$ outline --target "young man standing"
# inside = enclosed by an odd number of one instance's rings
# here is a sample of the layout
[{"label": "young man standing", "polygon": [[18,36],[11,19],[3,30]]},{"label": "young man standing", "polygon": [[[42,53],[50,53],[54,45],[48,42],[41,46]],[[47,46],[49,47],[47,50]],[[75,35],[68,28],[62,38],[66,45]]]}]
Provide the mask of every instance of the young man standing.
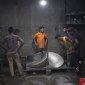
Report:
[{"label": "young man standing", "polygon": [[44,28],[45,27],[41,26],[40,25],[39,30],[34,36],[33,41],[34,43],[32,44],[36,46],[37,53],[38,52],[42,52],[47,49],[47,38],[48,40],[46,33],[44,32]]},{"label": "young man standing", "polygon": [[[9,34],[4,38],[4,43],[6,47],[7,52],[6,56],[7,55],[8,62],[9,62],[10,71],[12,78],[14,75],[13,62],[13,60],[16,62],[20,75],[22,75],[22,68],[19,55],[18,52],[18,51],[24,44],[23,38],[22,40],[18,35],[16,35],[15,36],[14,31],[13,27],[9,27],[8,30]],[[20,42],[21,44],[18,48],[17,46],[17,42]]]}]

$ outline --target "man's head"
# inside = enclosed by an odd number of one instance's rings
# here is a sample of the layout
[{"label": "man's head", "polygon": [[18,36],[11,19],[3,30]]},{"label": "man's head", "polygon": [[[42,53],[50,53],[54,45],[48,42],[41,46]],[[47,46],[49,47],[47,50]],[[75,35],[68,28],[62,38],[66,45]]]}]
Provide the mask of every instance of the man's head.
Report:
[{"label": "man's head", "polygon": [[57,35],[56,34],[55,39],[57,39],[62,36],[59,35]]},{"label": "man's head", "polygon": [[14,34],[18,35],[17,34],[21,31],[18,29],[14,29]]},{"label": "man's head", "polygon": [[65,32],[69,31],[67,32],[73,32],[74,31],[73,27],[69,27],[68,29],[68,27],[64,27],[63,30]]},{"label": "man's head", "polygon": [[63,31],[65,32],[69,29],[67,27],[63,27]]},{"label": "man's head", "polygon": [[44,32],[44,28],[45,27],[41,26],[39,27],[39,31],[43,33]]},{"label": "man's head", "polygon": [[13,27],[9,27],[8,30],[9,33],[13,33],[14,31]]}]

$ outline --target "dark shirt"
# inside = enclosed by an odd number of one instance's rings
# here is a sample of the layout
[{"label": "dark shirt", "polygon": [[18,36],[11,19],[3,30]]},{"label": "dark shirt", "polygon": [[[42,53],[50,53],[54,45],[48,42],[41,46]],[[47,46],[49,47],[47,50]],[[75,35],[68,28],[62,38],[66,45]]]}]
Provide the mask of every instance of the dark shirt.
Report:
[{"label": "dark shirt", "polygon": [[18,35],[10,34],[4,38],[4,42],[6,46],[7,52],[9,53],[13,52],[17,52],[18,48],[17,45],[18,41],[23,42],[24,42]]}]

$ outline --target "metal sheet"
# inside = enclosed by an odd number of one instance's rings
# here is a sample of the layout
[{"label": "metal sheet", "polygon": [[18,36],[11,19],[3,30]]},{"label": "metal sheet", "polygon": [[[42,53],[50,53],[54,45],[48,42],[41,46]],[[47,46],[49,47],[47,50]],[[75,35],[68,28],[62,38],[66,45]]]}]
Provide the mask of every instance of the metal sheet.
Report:
[{"label": "metal sheet", "polygon": [[26,65],[28,67],[34,68],[45,67],[46,65],[47,60],[47,56],[44,55],[46,54],[45,51],[42,58],[40,51],[39,53],[34,54],[32,60],[33,58],[32,62],[28,63],[30,62],[27,62]]},{"label": "metal sheet", "polygon": [[41,53],[38,53],[34,55],[34,59],[35,57],[34,61],[30,62],[31,63],[27,62],[26,66],[33,68],[44,67],[46,67],[47,64],[45,63],[49,62],[49,66],[51,66],[53,68],[57,68],[63,65],[64,61],[62,57],[56,53],[52,52],[47,52],[49,53],[44,52],[46,53],[42,56],[44,57],[41,57]]},{"label": "metal sheet", "polygon": [[[62,57],[58,54],[53,52],[48,52],[48,59],[49,65],[55,68],[57,68],[63,65],[64,61]],[[47,54],[46,55],[47,57]]]}]

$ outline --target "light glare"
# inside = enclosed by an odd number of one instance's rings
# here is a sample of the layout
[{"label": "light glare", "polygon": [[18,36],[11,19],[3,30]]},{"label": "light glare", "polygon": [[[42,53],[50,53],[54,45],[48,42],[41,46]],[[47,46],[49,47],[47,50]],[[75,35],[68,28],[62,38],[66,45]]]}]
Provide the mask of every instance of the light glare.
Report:
[{"label": "light glare", "polygon": [[40,3],[40,5],[44,6],[48,3],[44,0],[41,0]]}]

